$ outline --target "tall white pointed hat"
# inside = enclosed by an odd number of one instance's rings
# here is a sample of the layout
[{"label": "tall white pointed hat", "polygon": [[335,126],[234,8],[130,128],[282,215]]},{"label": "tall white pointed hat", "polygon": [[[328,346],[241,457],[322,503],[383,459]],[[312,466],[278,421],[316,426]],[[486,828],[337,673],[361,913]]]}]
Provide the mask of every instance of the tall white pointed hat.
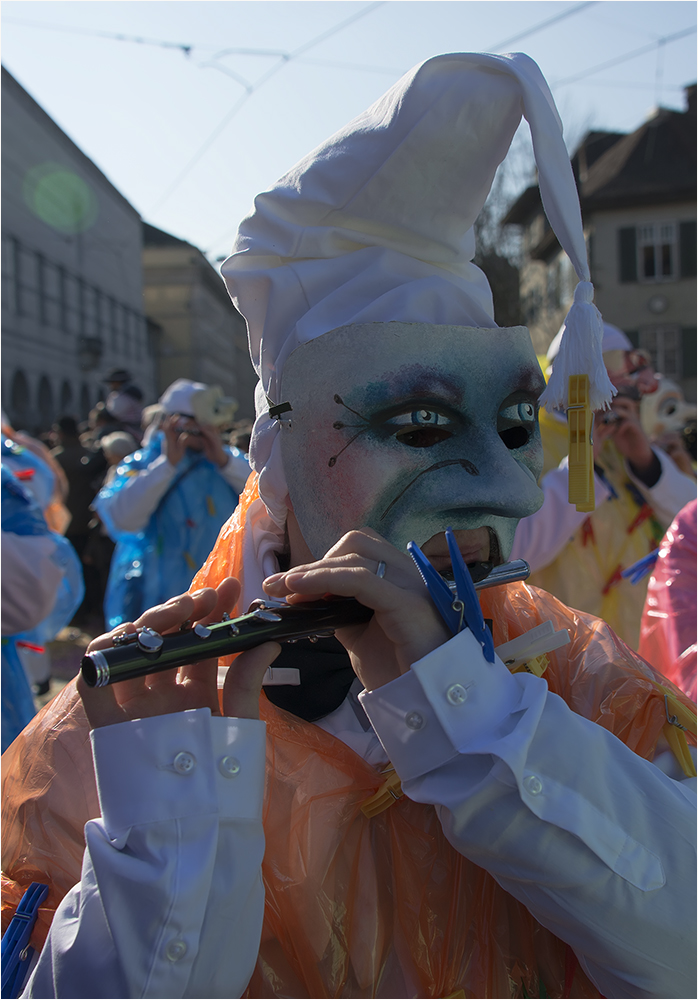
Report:
[{"label": "tall white pointed hat", "polygon": [[375,104],[307,156],[271,189],[256,198],[253,213],[241,224],[232,254],[221,268],[231,296],[247,322],[251,355],[259,378],[256,421],[251,444],[251,464],[260,474],[260,493],[277,525],[284,522],[286,489],[277,436],[278,424],[269,413],[270,404],[279,404],[280,379],[285,360],[297,346],[338,327],[356,323],[398,321],[494,328],[492,297],[486,277],[472,262],[475,251],[473,226],[523,116],[530,125],[543,205],[555,234],[571,260],[579,280],[563,340],[543,401],[549,408],[567,404],[567,375],[587,372],[590,376],[591,404],[596,410],[608,405],[614,391],[602,362],[602,320],[594,305],[577,191],[554,100],[539,67],[525,54],[451,54],[432,58],[406,74]]}]

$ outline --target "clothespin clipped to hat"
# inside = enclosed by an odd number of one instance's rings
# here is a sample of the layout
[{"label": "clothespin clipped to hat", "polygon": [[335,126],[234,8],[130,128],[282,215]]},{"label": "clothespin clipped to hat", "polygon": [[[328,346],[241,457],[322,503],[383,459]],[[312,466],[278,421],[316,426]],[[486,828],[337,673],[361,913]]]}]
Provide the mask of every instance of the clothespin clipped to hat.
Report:
[{"label": "clothespin clipped to hat", "polygon": [[600,313],[593,303],[593,286],[588,279],[588,267],[575,290],[574,301],[565,320],[560,346],[547,387],[541,397],[541,403],[549,409],[566,408],[568,421],[568,499],[579,511],[590,512],[595,509],[593,437],[594,411],[608,408],[616,391],[609,379],[603,360],[602,344],[603,336],[603,323]]},{"label": "clothespin clipped to hat", "polygon": [[446,582],[425,557],[415,542],[408,543],[407,549],[418,569],[432,600],[451,632],[455,635],[468,627],[482,647],[484,656],[490,663],[494,663],[494,646],[492,636],[484,621],[478,598],[470,574],[459,550],[452,530],[448,528],[445,533],[453,570],[456,593],[455,598]]},{"label": "clothespin clipped to hat", "polygon": [[286,423],[290,426],[292,421],[289,417],[286,421],[281,419],[284,413],[292,412],[292,405],[287,401],[277,404],[273,404],[271,400],[267,396],[267,401],[269,405],[268,416],[269,414],[270,419],[278,421],[282,425]]}]

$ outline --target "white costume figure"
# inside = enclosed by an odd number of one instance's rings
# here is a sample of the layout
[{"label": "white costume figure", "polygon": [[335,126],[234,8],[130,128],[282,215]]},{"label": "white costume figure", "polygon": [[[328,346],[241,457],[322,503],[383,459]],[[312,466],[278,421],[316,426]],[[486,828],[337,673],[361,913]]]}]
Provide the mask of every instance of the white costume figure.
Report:
[{"label": "white costume figure", "polygon": [[[667,716],[659,679],[604,629],[523,586],[490,599],[495,642],[507,659],[518,636],[549,619],[571,631],[569,646],[551,653],[547,679],[487,661],[469,629],[450,638],[403,546],[413,538],[439,569],[445,566],[443,532],[451,524],[466,562],[507,559],[517,520],[538,508],[541,453],[535,405],[544,383],[525,328],[495,329],[486,279],[471,262],[473,224],[523,113],[531,123],[545,208],[581,279],[563,360],[589,364],[596,407],[611,399],[601,359],[601,321],[593,310],[576,192],[552,97],[537,67],[527,56],[451,55],[427,61],[258,199],[222,272],[248,324],[252,354],[261,382],[250,456],[260,487],[251,482],[196,586],[241,561],[243,604],[263,594],[294,603],[327,593],[354,597],[375,611],[370,623],[339,631],[358,681],[315,725],[258,698],[262,673],[279,649],[263,646],[241,655],[227,674],[219,716],[214,662],[182,669],[179,682],[167,675],[82,693],[91,724],[99,806],[87,781],[86,849],[80,881],[63,898],[26,996],[385,997],[551,995],[634,997],[693,996],[692,830],[694,814],[687,783],[661,735]],[[162,630],[223,613],[237,600],[239,584],[228,579],[146,613],[138,622]],[[389,760],[403,784],[370,819],[360,805],[382,787]],[[7,855],[39,869],[36,846],[23,850],[6,819]],[[47,749],[57,730],[28,733]],[[559,405],[564,369],[549,393]],[[31,803],[21,820],[32,829]]]}]

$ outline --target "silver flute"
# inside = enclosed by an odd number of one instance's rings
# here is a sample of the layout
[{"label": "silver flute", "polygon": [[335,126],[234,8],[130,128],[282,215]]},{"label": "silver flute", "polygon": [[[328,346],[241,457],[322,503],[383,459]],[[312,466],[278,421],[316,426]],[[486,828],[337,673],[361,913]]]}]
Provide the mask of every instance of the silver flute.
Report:
[{"label": "silver flute", "polygon": [[[246,614],[233,619],[225,615],[220,622],[183,628],[177,632],[163,635],[147,627],[115,637],[113,647],[88,653],[82,658],[81,675],[88,686],[100,687],[165,670],[177,668],[206,659],[235,654],[268,642],[292,642],[305,638],[314,639],[333,635],[336,629],[369,621],[374,612],[352,598],[332,598],[295,604],[268,600],[254,600]],[[476,591],[524,579],[530,574],[530,568],[524,560],[517,560],[491,568],[488,564],[475,564],[481,569],[479,573],[469,566]]]}]

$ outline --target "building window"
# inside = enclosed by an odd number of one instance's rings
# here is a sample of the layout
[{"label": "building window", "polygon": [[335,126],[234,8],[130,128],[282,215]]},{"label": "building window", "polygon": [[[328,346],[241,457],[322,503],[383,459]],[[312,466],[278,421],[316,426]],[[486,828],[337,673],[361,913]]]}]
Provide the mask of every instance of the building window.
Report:
[{"label": "building window", "polygon": [[36,253],[36,284],[38,304],[38,317],[41,324],[46,325],[48,321],[47,296],[46,293],[46,262],[42,254]]},{"label": "building window", "polygon": [[67,289],[67,278],[65,269],[60,264],[57,268],[57,295],[58,317],[58,326],[64,332],[68,332],[68,312]]},{"label": "building window", "polygon": [[54,410],[54,403],[52,387],[47,377],[42,375],[39,382],[38,393],[38,406],[41,430],[48,430],[50,427],[55,415]]},{"label": "building window", "polygon": [[668,378],[679,379],[683,377],[681,328],[677,326],[660,326],[641,329],[639,335],[639,346],[649,352],[653,368]]},{"label": "building window", "polygon": [[28,420],[30,409],[30,405],[29,386],[25,374],[20,368],[14,373],[10,391],[12,424],[18,429],[26,427]]},{"label": "building window", "polygon": [[62,384],[60,398],[60,407],[61,415],[69,414],[72,401],[72,389],[70,383],[65,379]]},{"label": "building window", "polygon": [[638,227],[638,251],[640,280],[649,282],[672,280],[676,275],[676,226],[672,223],[651,224]]},{"label": "building window", "polygon": [[645,283],[666,282],[695,275],[695,223],[682,223],[678,226],[672,222],[660,223],[621,228],[618,233],[619,282],[624,283],[641,282]]}]

